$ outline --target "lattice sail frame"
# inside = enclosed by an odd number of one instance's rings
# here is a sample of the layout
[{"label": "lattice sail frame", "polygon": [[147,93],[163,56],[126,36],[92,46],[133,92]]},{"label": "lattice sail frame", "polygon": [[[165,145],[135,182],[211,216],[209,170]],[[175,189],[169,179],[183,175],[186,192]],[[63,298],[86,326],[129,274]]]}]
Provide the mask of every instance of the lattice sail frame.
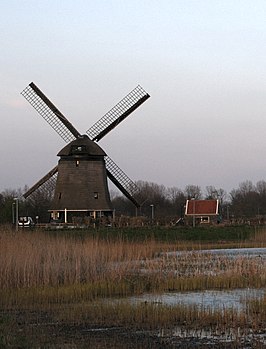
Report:
[{"label": "lattice sail frame", "polygon": [[34,83],[30,83],[21,93],[22,95],[33,107],[44,119],[47,123],[51,125],[54,130],[59,134],[66,143],[70,142],[76,139],[80,134],[74,127],[65,117],[54,105],[38,88]]},{"label": "lattice sail frame", "polygon": [[94,141],[98,141],[114,128],[130,114],[149,98],[151,96],[139,85],[135,88],[118,103],[93,125],[89,128],[86,132],[90,138]]},{"label": "lattice sail frame", "polygon": [[[51,177],[39,187],[32,193],[28,196],[30,199],[34,199],[35,196],[39,194],[37,193],[40,192],[43,194],[44,194],[51,199],[53,198],[56,185],[57,177],[57,173]],[[23,196],[25,197],[25,193]]]},{"label": "lattice sail frame", "polygon": [[139,191],[139,189],[137,185],[124,173],[122,169],[120,169],[118,165],[108,156],[105,157],[106,168],[111,174],[111,175],[115,177],[118,182],[125,188],[130,195],[134,197]]},{"label": "lattice sail frame", "polygon": [[38,190],[48,193],[54,192],[56,183],[58,171],[58,166],[56,166],[50,171],[34,185],[26,192],[23,195],[24,198],[28,198],[29,197],[37,191],[40,191]]}]

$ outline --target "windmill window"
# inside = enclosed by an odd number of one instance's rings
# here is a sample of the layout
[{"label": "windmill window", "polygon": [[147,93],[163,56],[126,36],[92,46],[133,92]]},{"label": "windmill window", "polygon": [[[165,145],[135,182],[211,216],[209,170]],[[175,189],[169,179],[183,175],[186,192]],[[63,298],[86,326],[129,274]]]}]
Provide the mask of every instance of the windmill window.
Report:
[{"label": "windmill window", "polygon": [[98,192],[94,192],[94,199],[98,199],[99,195],[99,193]]},{"label": "windmill window", "polygon": [[58,198],[60,201],[61,197],[61,191],[58,195]]},{"label": "windmill window", "polygon": [[78,145],[73,145],[71,148],[72,155],[73,154],[86,153],[86,147],[85,145],[81,145],[77,146]]},{"label": "windmill window", "polygon": [[76,162],[76,167],[79,167],[79,163],[80,163],[78,159]]}]

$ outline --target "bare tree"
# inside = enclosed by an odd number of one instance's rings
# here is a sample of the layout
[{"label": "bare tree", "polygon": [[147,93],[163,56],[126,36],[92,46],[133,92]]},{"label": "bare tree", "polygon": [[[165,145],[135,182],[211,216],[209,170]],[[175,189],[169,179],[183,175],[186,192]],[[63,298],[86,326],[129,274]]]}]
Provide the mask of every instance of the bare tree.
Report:
[{"label": "bare tree", "polygon": [[194,198],[199,200],[200,199],[202,198],[202,194],[201,189],[199,186],[195,185],[188,185],[185,187],[185,191],[184,191],[188,199]]},{"label": "bare tree", "polygon": [[258,214],[259,206],[259,194],[256,189],[256,188],[251,181],[248,180],[240,183],[238,189],[234,189],[230,192],[231,200],[231,209],[233,213],[236,217],[253,217]]},{"label": "bare tree", "polygon": [[227,195],[226,191],[223,189],[222,188],[216,189],[214,186],[210,185],[211,186],[206,186],[206,199],[214,199],[219,200],[220,204],[222,205],[226,199]]}]

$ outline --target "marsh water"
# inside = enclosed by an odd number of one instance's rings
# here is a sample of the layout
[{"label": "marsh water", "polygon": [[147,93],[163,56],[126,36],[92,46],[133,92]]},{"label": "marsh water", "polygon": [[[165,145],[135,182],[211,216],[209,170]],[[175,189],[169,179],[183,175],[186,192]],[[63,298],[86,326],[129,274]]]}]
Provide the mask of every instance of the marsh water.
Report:
[{"label": "marsh water", "polygon": [[[239,289],[221,290],[206,290],[194,292],[169,292],[158,295],[152,294],[145,294],[138,297],[132,297],[129,299],[131,303],[148,302],[172,306],[177,305],[190,305],[198,307],[200,309],[208,309],[222,311],[229,309],[236,311],[248,311],[247,301],[262,299],[266,294],[266,288],[237,288]],[[216,328],[215,330],[209,328],[191,329],[177,326],[174,332],[168,336],[164,329],[159,331],[158,336],[171,338],[170,342],[173,344],[177,341],[181,341],[183,346],[187,343],[193,343],[192,347],[196,347],[197,339],[203,345],[207,347],[211,346],[220,348],[220,345],[228,345],[237,341],[240,348],[252,348],[255,341],[260,346],[264,348],[266,345],[266,333],[254,333],[249,329],[223,329]],[[266,260],[266,248],[241,248],[239,249],[219,249],[170,252],[165,255],[169,256],[180,255],[184,254],[188,255],[196,255],[202,256],[203,254],[216,256],[226,256],[226,258],[233,258],[243,257],[264,265]]]},{"label": "marsh water", "polygon": [[218,310],[232,309],[239,310],[245,309],[247,300],[259,299],[263,297],[265,293],[265,289],[254,289],[247,288],[243,289],[238,289],[222,291],[210,290],[203,291],[191,292],[164,293],[160,295],[149,294],[145,294],[138,297],[132,297],[128,299],[132,303],[147,302],[166,305],[172,306],[180,304],[187,305],[195,305],[201,308],[207,309]]},{"label": "marsh water", "polygon": [[236,256],[242,255],[241,256],[259,257],[266,258],[266,248],[233,248],[231,249],[218,249],[194,250],[187,252],[178,251],[170,252],[166,253],[169,254],[174,254],[191,253],[195,253],[202,254],[206,253],[211,254],[218,254]]},{"label": "marsh water", "polygon": [[[195,305],[202,308],[210,308],[214,310],[220,310],[232,308],[236,310],[241,310],[245,308],[247,300],[260,299],[266,294],[266,289],[242,288],[243,289],[217,290],[207,290],[192,292],[169,292],[161,294],[144,294],[140,296],[127,298],[131,303],[148,302],[167,305],[171,306],[180,304],[189,305]],[[206,254],[215,256],[219,255],[223,255],[230,258],[236,258],[240,256],[245,258],[256,259],[259,264],[266,261],[266,248],[235,248],[233,249],[218,249],[204,250],[182,251],[178,251],[168,252],[164,254],[165,256],[184,255],[201,255]]]}]

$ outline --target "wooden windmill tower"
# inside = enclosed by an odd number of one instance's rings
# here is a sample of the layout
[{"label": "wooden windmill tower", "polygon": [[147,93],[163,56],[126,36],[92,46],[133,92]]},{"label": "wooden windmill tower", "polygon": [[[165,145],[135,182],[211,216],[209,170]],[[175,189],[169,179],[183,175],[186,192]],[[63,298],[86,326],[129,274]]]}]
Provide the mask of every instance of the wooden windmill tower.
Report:
[{"label": "wooden windmill tower", "polygon": [[81,135],[77,130],[69,121],[42,92],[32,81],[21,93],[24,97],[64,140],[68,144],[57,154],[60,158],[57,166],[50,171],[23,195],[26,199],[38,190],[54,187],[54,196],[50,210],[52,219],[57,219],[65,222],[69,222],[73,216],[93,217],[94,218],[106,216],[111,216],[113,212],[111,205],[107,181],[107,176],[135,206],[139,207],[136,197],[138,189],[135,183],[119,168],[96,142],[100,140],[150,97],[140,85],[133,90],[90,128],[86,131],[86,135]]}]

